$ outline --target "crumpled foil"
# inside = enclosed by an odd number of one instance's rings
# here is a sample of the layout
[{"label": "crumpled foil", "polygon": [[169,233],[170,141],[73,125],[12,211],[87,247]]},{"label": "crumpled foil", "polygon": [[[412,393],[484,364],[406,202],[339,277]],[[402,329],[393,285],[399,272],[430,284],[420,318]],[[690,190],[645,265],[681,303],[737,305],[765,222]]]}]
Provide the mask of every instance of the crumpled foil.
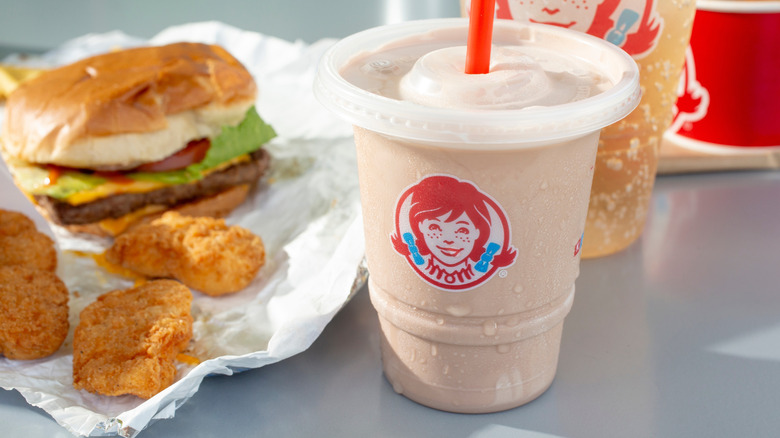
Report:
[{"label": "crumpled foil", "polygon": [[72,335],[81,310],[103,292],[132,286],[132,281],[109,273],[98,265],[89,254],[104,251],[111,241],[74,236],[57,227],[51,228],[13,185],[8,170],[0,163],[0,207],[22,211],[34,218],[40,230],[55,238],[59,257],[58,274],[70,289],[70,334],[59,351],[50,357],[33,361],[15,361],[0,357],[0,387],[19,391],[30,404],[41,407],[72,434],[90,436],[118,435],[133,438],[154,420],[174,417],[175,410],[195,394],[203,378],[217,373],[225,375],[274,363],[306,350],[338,311],[365,282],[364,248],[354,148],[350,126],[331,115],[314,99],[311,86],[319,57],[334,41],[324,40],[311,45],[285,41],[211,21],[168,28],[147,41],[117,32],[85,35],[35,59],[8,57],[5,62],[55,66],[120,47],[188,41],[220,44],[235,56],[255,75],[260,91],[256,109],[280,134],[266,146],[274,158],[269,172],[248,200],[226,219],[229,224],[241,225],[262,237],[267,250],[267,263],[247,289],[228,296],[210,297],[193,290],[194,337],[188,354],[201,361],[196,365],[178,363],[175,383],[147,401],[133,396],[108,397],[75,390],[72,385]]}]

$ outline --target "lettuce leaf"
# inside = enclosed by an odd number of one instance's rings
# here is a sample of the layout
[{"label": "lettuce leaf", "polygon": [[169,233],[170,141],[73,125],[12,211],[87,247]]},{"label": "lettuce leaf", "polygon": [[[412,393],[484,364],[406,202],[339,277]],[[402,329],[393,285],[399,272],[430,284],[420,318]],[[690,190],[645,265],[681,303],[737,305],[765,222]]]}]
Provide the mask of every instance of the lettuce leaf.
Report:
[{"label": "lettuce leaf", "polygon": [[235,127],[223,127],[221,134],[211,140],[211,145],[205,157],[201,162],[193,164],[181,170],[158,172],[138,172],[126,174],[130,178],[136,180],[160,182],[168,184],[179,184],[196,181],[203,178],[205,172],[223,163],[245,154],[252,153],[277,135],[271,126],[264,122],[253,106],[247,113],[243,121]]}]

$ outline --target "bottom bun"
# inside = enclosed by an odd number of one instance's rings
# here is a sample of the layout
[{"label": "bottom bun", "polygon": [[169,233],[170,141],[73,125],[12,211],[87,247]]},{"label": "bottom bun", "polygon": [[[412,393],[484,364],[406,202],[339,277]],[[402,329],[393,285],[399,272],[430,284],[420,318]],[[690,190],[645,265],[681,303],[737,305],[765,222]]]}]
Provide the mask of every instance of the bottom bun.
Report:
[{"label": "bottom bun", "polygon": [[[226,216],[245,201],[250,188],[249,184],[242,184],[231,188],[211,196],[200,198],[194,201],[169,208],[158,205],[150,205],[116,219],[107,219],[96,223],[73,225],[57,225],[73,233],[81,233],[94,235],[102,237],[114,237],[138,225],[150,222],[168,211],[176,211],[184,216],[200,217],[205,216],[218,218]],[[46,212],[40,207],[39,211],[46,216]]]}]

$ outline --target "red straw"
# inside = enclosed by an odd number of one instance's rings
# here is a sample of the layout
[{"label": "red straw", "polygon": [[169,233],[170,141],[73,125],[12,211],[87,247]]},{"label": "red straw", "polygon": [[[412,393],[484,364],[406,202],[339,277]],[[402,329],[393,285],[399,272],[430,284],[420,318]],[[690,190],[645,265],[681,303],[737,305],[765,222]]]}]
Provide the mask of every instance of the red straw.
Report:
[{"label": "red straw", "polygon": [[465,68],[465,74],[484,74],[489,72],[490,58],[494,16],[495,6],[495,0],[472,0],[471,6],[467,45],[467,50]]}]

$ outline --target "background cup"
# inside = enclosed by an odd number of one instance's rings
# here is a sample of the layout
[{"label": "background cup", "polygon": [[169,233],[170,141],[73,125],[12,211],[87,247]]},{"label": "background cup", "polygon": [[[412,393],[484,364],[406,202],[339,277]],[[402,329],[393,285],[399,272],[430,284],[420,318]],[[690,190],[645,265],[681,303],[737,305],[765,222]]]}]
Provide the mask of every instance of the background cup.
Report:
[{"label": "background cup", "polygon": [[[388,43],[412,35],[437,35],[436,47],[465,46],[468,23],[465,19],[425,20],[371,29],[339,41],[322,59],[315,84],[315,94],[324,105],[354,124],[371,299],[380,319],[383,370],[396,391],[427,406],[454,412],[493,412],[518,406],[537,397],[549,386],[555,375],[564,317],[572,306],[575,280],[579,273],[579,254],[600,128],[625,116],[639,102],[638,75],[635,63],[623,52],[598,39],[563,29],[504,21],[494,25],[494,45],[555,46],[610,78],[614,86],[603,93],[564,105],[513,110],[474,110],[428,107],[375,95],[346,81],[341,72],[356,54],[376,51]],[[477,230],[499,244],[473,244],[479,261],[465,260],[451,269],[435,261],[434,252],[420,249],[427,239],[417,236],[411,209],[426,202],[451,208],[455,198],[480,209],[487,225]],[[376,64],[389,71],[395,69],[392,60],[381,59]],[[468,212],[457,222],[480,222]],[[355,68],[366,68],[374,64],[366,62]]]},{"label": "background cup", "polygon": [[[643,97],[637,109],[623,120],[602,130],[590,200],[582,252],[582,258],[598,257],[618,252],[637,240],[643,230],[649,207],[655,178],[662,136],[671,123],[677,92],[678,80],[684,60],[684,52],[689,42],[695,9],[695,0],[585,0],[579,1],[557,0],[530,1],[522,0],[496,0],[496,17],[526,22],[531,21],[565,27],[602,38],[621,47],[638,62],[640,70],[640,80]],[[464,15],[470,6],[470,0],[461,0]]]},{"label": "background cup", "polygon": [[692,148],[712,146],[763,147],[780,147],[780,25],[780,1],[737,1],[699,0],[689,50],[686,56],[686,63],[678,92],[679,96],[675,119],[667,134],[671,142]]}]

